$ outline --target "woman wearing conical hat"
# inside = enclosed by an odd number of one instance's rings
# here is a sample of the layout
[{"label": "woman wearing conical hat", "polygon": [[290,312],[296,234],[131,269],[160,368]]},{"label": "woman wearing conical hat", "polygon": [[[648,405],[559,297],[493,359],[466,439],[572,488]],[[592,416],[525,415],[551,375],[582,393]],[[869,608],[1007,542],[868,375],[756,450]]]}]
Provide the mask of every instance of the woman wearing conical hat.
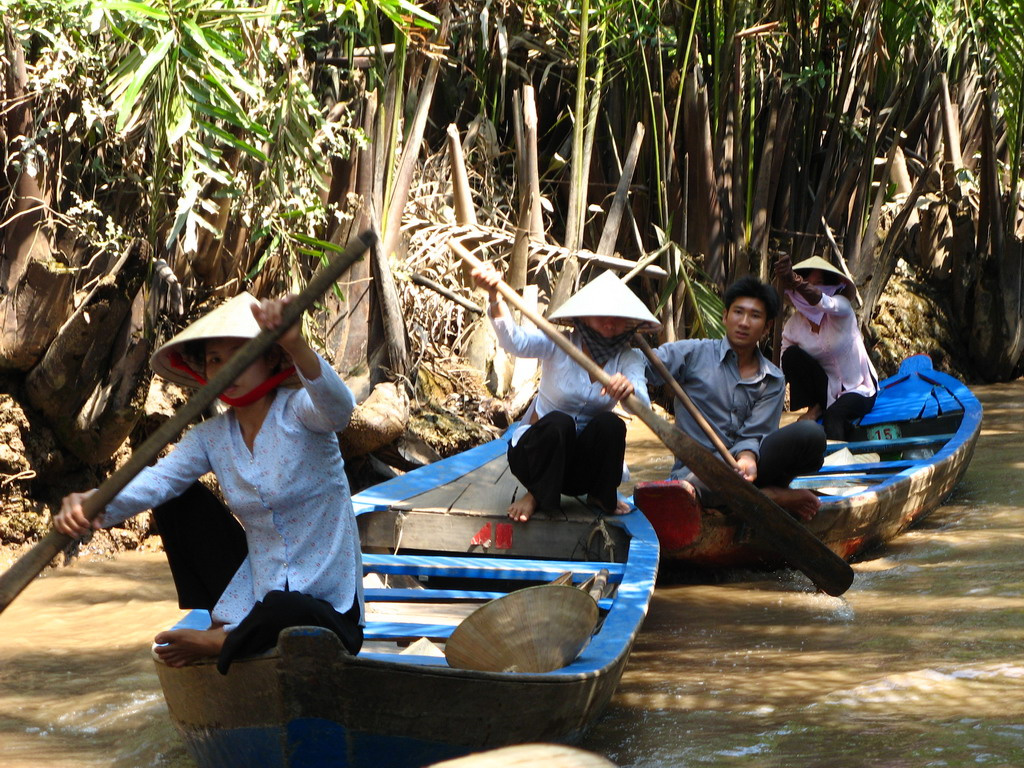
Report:
[{"label": "woman wearing conical hat", "polygon": [[[206,629],[177,629],[157,634],[155,652],[170,667],[219,656],[218,667],[225,674],[232,658],[264,651],[275,645],[279,631],[287,626],[314,625],[332,629],[351,653],[357,653],[362,643],[361,557],[356,523],[336,436],[347,424],[355,405],[353,394],[330,366],[308,346],[297,324],[284,332],[275,348],[247,368],[221,396],[230,409],[189,429],[170,454],[135,477],[90,525],[82,513],[81,501],[90,493],[68,495],[53,522],[57,531],[76,538],[92,528],[109,527],[147,509],[154,508],[182,608],[207,608],[212,622]],[[199,386],[212,376],[247,342],[262,330],[281,326],[283,309],[292,297],[260,302],[248,294],[238,295],[191,325],[154,352],[151,363],[156,373],[186,386]],[[235,519],[207,503],[212,496],[195,481],[212,470]],[[296,377],[300,387],[288,388],[280,385]]]},{"label": "woman wearing conical hat", "polygon": [[541,376],[538,392],[512,436],[508,453],[509,467],[528,492],[509,506],[508,516],[523,523],[537,511],[558,512],[561,494],[582,496],[604,513],[626,514],[630,507],[617,497],[616,489],[623,479],[626,429],[623,420],[612,411],[617,403],[632,393],[648,404],[644,357],[629,344],[636,330],[658,330],[660,323],[636,296],[609,270],[592,281],[550,315],[551,321],[572,326],[570,340],[612,376],[608,385],[603,387],[539,330],[517,326],[496,288],[500,277],[492,264],[472,272],[477,284],[489,292],[489,314],[501,347],[512,355],[541,359]]},{"label": "woman wearing conical hat", "polygon": [[795,310],[783,327],[781,368],[790,387],[790,409],[795,410],[807,407],[808,411],[799,418],[816,420],[820,418],[828,439],[847,440],[854,421],[871,411],[877,394],[877,376],[866,350],[851,301],[856,293],[851,279],[824,259],[815,256],[793,265],[785,254],[776,262],[776,274]]}]

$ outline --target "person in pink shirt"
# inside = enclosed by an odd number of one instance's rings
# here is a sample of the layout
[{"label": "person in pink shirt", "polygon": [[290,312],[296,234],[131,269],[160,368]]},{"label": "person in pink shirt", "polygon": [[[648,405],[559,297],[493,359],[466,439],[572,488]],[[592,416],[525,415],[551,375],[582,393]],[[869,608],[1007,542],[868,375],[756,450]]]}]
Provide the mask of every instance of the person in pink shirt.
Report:
[{"label": "person in pink shirt", "polygon": [[820,420],[829,440],[847,440],[854,422],[872,409],[877,392],[877,376],[866,350],[851,299],[855,295],[854,284],[845,274],[821,257],[812,257],[792,266],[789,256],[784,255],[776,263],[775,271],[787,298],[795,310],[783,327],[781,366],[790,389],[790,410],[808,409],[801,419]]}]

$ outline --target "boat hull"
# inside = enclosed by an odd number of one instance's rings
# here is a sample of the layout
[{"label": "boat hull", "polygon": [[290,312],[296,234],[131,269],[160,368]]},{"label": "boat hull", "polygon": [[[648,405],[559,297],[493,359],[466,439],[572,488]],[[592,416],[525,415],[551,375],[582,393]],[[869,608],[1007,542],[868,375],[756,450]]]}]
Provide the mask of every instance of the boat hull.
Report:
[{"label": "boat hull", "polygon": [[375,768],[421,766],[477,750],[533,741],[576,742],[609,702],[625,666],[628,650],[600,675],[535,675],[525,679],[448,669],[361,660],[346,654],[331,633],[304,627],[283,638],[276,656],[234,666],[227,676],[221,676],[212,665],[196,665],[178,670],[158,665],[167,705],[192,757],[202,766],[287,766]]},{"label": "boat hull", "polygon": [[[850,496],[823,496],[817,516],[806,526],[836,553],[847,560],[894,538],[934,510],[948,497],[969,466],[980,431],[981,407],[963,383],[931,369],[930,363],[919,357],[908,360],[899,374],[888,381],[891,387],[906,386],[911,377],[921,377],[925,383],[952,392],[963,407],[956,431],[933,455],[908,463],[875,486]],[[658,533],[663,561],[701,568],[775,568],[787,565],[778,551],[758,542],[757,536],[726,510],[705,509],[684,491],[680,483],[668,480],[637,484],[634,499]],[[928,432],[928,419],[901,419],[890,411],[887,421],[912,425],[920,440]]]},{"label": "boat hull", "polygon": [[[503,441],[404,476],[354,498],[364,547],[364,572],[389,575],[405,586],[367,589],[367,604],[385,607],[367,612],[366,642],[358,656],[349,655],[332,632],[312,627],[290,628],[281,634],[277,648],[262,657],[237,661],[221,676],[213,663],[171,668],[155,660],[169,712],[194,761],[202,768],[245,766],[292,767],[415,768],[475,751],[530,742],[575,743],[592,726],[615,692],[653,593],[659,547],[652,527],[639,512],[604,521],[587,511],[565,509],[558,519],[536,519],[513,530],[503,512],[509,488],[485,473],[504,459]],[[578,585],[600,571],[609,583],[598,603],[602,619],[583,652],[566,667],[545,673],[483,672],[449,667],[444,657],[415,650],[415,641],[442,643],[454,626],[380,613],[397,600],[452,606],[460,600],[487,601],[480,596],[550,581],[569,570]],[[472,509],[460,513],[434,486],[454,482],[453,497],[494,498],[499,514]],[[205,626],[209,615],[196,611],[178,626]],[[487,476],[485,492],[472,497],[480,472]],[[408,579],[421,579],[410,589]]]}]

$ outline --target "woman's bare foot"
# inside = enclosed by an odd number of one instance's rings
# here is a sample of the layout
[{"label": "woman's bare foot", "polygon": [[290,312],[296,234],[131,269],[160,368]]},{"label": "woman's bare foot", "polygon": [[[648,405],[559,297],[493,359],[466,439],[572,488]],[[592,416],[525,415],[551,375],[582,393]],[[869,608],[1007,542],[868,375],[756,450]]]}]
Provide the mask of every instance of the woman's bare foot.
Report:
[{"label": "woman's bare foot", "polygon": [[172,667],[181,667],[205,659],[218,656],[226,638],[227,634],[221,626],[204,630],[187,629],[171,630],[159,633],[154,639],[156,644],[154,651],[165,664]]},{"label": "woman's bare foot", "polygon": [[596,496],[588,495],[586,502],[590,506],[596,507],[601,510],[604,514],[608,514],[623,515],[631,512],[632,508],[627,502],[621,499],[617,499],[614,508],[609,510],[607,506],[600,501]]},{"label": "woman's bare foot", "polygon": [[538,503],[536,499],[531,493],[527,491],[524,496],[512,503],[508,509],[508,517],[514,521],[525,522],[530,519],[537,509]]},{"label": "woman's bare foot", "polygon": [[811,520],[817,513],[820,506],[819,498],[811,491],[807,489],[799,489],[772,487],[761,488],[765,495],[785,510],[806,522]]}]

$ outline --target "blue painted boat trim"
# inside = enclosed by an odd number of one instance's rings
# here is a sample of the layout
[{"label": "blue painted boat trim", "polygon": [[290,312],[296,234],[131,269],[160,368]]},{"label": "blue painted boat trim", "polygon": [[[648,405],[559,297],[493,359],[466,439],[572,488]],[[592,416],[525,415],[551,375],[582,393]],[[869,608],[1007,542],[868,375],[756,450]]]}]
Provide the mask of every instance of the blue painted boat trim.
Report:
[{"label": "blue painted boat trim", "polygon": [[[619,584],[614,598],[600,628],[589,644],[570,666],[548,673],[539,673],[541,677],[573,676],[598,674],[613,665],[628,648],[646,615],[658,572],[659,544],[654,529],[640,511],[635,509],[631,513],[606,519],[609,523],[624,528],[630,537],[629,553],[625,564],[565,561],[559,572],[542,570],[551,564],[547,561],[534,561],[542,566],[534,574],[544,573],[553,578],[566,570],[589,574],[607,566],[612,572],[608,580],[618,580]],[[502,455],[507,451],[507,440],[498,439],[436,463],[420,468],[356,494],[352,499],[357,515],[378,511],[457,479]],[[412,563],[413,557],[402,555],[363,555],[367,562],[383,562],[377,558],[394,558]],[[466,557],[467,568],[478,567],[485,558]],[[510,568],[519,561],[509,559],[502,563],[503,567]],[[394,662],[404,661],[403,657],[395,656]]]},{"label": "blue painted boat trim", "polygon": [[[910,410],[897,414],[894,409],[887,407],[884,412],[885,418],[872,420],[870,424],[911,420],[920,413],[916,408],[924,409],[923,401],[917,397],[927,388],[929,395],[936,387],[943,388],[951,400],[955,401],[963,411],[961,423],[953,436],[930,457],[918,460],[909,460],[906,468],[893,474],[881,483],[874,485],[868,493],[875,493],[890,485],[903,482],[909,477],[936,463],[943,461],[964,447],[980,429],[983,413],[981,404],[967,386],[955,378],[933,369],[930,358],[925,355],[916,355],[904,361],[896,375],[880,382],[880,400],[884,391],[890,391],[897,395],[896,387],[905,388],[912,394]],[[824,503],[843,498],[824,495],[820,500]],[[900,403],[905,398],[893,396],[890,403]],[[830,472],[835,468],[824,466],[823,471]],[[862,425],[868,422],[862,420]]]},{"label": "blue painted boat trim", "polygon": [[363,553],[363,572],[433,576],[451,576],[467,578],[538,580],[552,580],[570,570],[574,575],[574,581],[580,581],[602,570],[609,570],[609,582],[618,582],[626,569],[624,564],[595,561],[553,561],[520,559],[480,556],[440,556],[369,554]]},{"label": "blue painted boat trim", "polygon": [[476,447],[465,452],[417,469],[403,475],[367,489],[353,496],[352,500],[356,514],[385,509],[401,501],[431,490],[439,486],[453,481],[506,453],[508,443],[503,439],[498,439]]},{"label": "blue painted boat trim", "polygon": [[856,453],[882,453],[895,451],[910,447],[921,447],[946,442],[955,437],[956,433],[901,438],[888,440],[876,440],[829,444],[826,449],[826,455],[833,454],[844,448]]},{"label": "blue painted boat trim", "polygon": [[[372,588],[363,590],[365,602],[484,602],[504,597],[508,592],[493,591],[431,589]],[[608,598],[601,598],[598,602],[599,609],[607,610],[611,607],[612,599]]]}]

